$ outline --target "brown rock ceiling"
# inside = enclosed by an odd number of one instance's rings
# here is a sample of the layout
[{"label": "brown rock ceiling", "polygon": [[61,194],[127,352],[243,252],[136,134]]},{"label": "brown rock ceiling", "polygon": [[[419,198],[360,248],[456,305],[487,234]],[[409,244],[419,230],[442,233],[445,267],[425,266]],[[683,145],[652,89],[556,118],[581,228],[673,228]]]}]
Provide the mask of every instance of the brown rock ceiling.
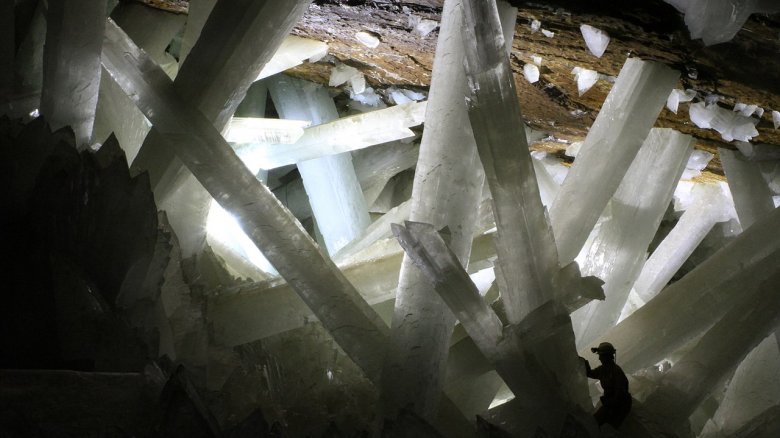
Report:
[{"label": "brown rock ceiling", "polygon": [[[693,88],[703,96],[713,92],[722,96],[720,104],[730,110],[735,103],[757,104],[766,111],[757,127],[759,134],[752,142],[780,145],[780,131],[773,129],[771,110],[780,110],[780,16],[754,15],[731,42],[708,47],[699,41],[691,41],[680,14],[671,6],[659,0],[628,2],[559,0],[544,2],[513,2],[519,7],[511,58],[520,99],[526,120],[532,127],[548,132],[561,140],[576,141],[584,138],[612,84],[602,80],[580,97],[571,70],[576,66],[591,69],[608,76],[617,76],[627,56],[663,62],[683,72],[678,88]],[[425,89],[429,85],[437,34],[437,30],[422,38],[412,32],[408,15],[439,21],[442,0],[316,0],[294,31],[296,35],[328,42],[330,55],[363,71],[370,85],[381,88],[392,85]],[[722,178],[722,170],[715,148],[724,146],[732,148],[716,131],[699,129],[689,121],[688,104],[681,104],[677,115],[664,108],[655,126],[672,128],[696,137],[696,147],[716,154],[702,178]],[[609,32],[611,41],[602,59],[589,54],[579,30],[580,24],[589,24]],[[301,65],[292,71],[295,76],[326,84],[333,65],[326,61]],[[540,81],[530,85],[521,74],[524,64],[530,62],[532,54],[543,57]],[[360,30],[371,32],[382,41],[376,49],[369,49],[358,42],[353,35]],[[546,142],[533,146],[561,156],[566,144],[561,142]],[[541,32],[531,33],[530,22],[534,19],[541,21],[542,27],[555,33],[554,38],[546,38]]]}]

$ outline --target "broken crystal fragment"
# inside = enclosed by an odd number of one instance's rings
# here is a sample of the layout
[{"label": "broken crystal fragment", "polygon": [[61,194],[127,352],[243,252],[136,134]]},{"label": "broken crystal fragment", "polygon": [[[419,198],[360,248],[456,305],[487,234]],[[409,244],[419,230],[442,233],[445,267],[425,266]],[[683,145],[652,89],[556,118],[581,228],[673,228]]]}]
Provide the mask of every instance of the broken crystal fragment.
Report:
[{"label": "broken crystal fragment", "polygon": [[581,33],[590,52],[595,56],[599,58],[603,55],[609,43],[610,39],[609,35],[605,31],[583,23],[580,27]]},{"label": "broken crystal fragment", "polygon": [[772,110],[772,118],[774,129],[776,129],[780,128],[780,112]]},{"label": "broken crystal fragment", "polygon": [[439,27],[439,22],[429,19],[425,19],[415,15],[410,15],[408,21],[408,26],[412,28],[412,32],[422,37],[425,37],[438,27]]},{"label": "broken crystal fragment", "polygon": [[695,178],[701,175],[701,171],[705,169],[714,156],[712,153],[701,150],[694,150],[689,157],[685,170],[681,176],[681,178],[686,180]]},{"label": "broken crystal fragment", "polygon": [[349,66],[345,64],[337,64],[331,71],[328,86],[338,86],[343,84],[350,80],[354,77],[361,74],[356,68]]},{"label": "broken crystal fragment", "polygon": [[360,43],[369,48],[375,48],[379,46],[380,42],[379,38],[372,34],[368,32],[362,31],[358,31],[360,32],[355,33],[355,37]]},{"label": "broken crystal fragment", "polygon": [[758,111],[758,106],[753,104],[749,105],[742,103],[736,103],[733,109],[734,112],[738,112],[741,116],[749,117]]},{"label": "broken crystal fragment", "polygon": [[742,141],[748,141],[759,134],[754,125],[758,123],[757,119],[745,116],[722,108],[716,104],[706,105],[702,101],[691,105],[689,109],[689,115],[692,122],[697,126],[704,129],[713,129],[720,133],[723,139],[727,141],[739,140]]},{"label": "broken crystal fragment", "polygon": [[541,67],[542,61],[542,57],[537,55],[533,55],[535,56],[532,56],[532,60],[535,65],[539,67]]},{"label": "broken crystal fragment", "polygon": [[350,98],[354,101],[359,103],[365,105],[373,107],[379,107],[382,102],[381,96],[376,93],[372,87],[366,87],[362,93],[354,93],[354,89],[350,96]]},{"label": "broken crystal fragment", "polygon": [[587,92],[591,88],[595,85],[599,78],[599,73],[595,71],[579,67],[575,67],[571,73],[575,75],[575,79],[577,82],[578,93],[580,96]]},{"label": "broken crystal fragment", "polygon": [[532,33],[538,32],[541,27],[541,23],[539,20],[533,19],[530,25],[531,30],[531,34]]},{"label": "broken crystal fragment", "polygon": [[525,64],[523,68],[523,72],[526,79],[530,83],[534,83],[538,82],[540,75],[539,69],[536,65],[532,64]]},{"label": "broken crystal fragment", "polygon": [[684,91],[677,89],[672,90],[672,91],[667,99],[666,107],[671,111],[676,114],[678,110],[679,103],[690,102],[695,98],[697,94],[695,90],[688,89]]},{"label": "broken crystal fragment", "polygon": [[328,51],[328,45],[323,42],[291,35],[286,37],[271,59],[265,65],[257,77],[258,80],[271,76],[302,64],[304,61],[315,62],[325,56]]},{"label": "broken crystal fragment", "polygon": [[546,29],[542,29],[541,32],[545,37],[550,38],[554,37],[555,33]]}]

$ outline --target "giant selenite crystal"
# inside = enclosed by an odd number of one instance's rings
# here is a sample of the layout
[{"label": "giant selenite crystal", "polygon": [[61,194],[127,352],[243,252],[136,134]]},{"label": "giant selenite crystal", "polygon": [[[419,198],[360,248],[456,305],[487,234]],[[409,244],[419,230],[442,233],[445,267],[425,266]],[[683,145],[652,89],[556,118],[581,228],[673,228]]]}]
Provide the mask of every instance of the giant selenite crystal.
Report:
[{"label": "giant selenite crystal", "polygon": [[680,73],[661,64],[632,58],[626,61],[615,84],[606,99],[579,152],[577,157],[552,206],[550,216],[561,263],[566,264],[576,257],[605,207],[620,183],[659,114]]},{"label": "giant selenite crystal", "polygon": [[162,70],[130,41],[110,20],[107,26],[103,52],[103,64],[105,68],[152,122],[160,135],[225,209],[233,213],[256,244],[331,332],[347,354],[373,379],[378,378],[387,337],[386,326],[358,294],[335,265],[323,256],[316,245],[267,188],[252,175],[221,136],[202,114],[195,111],[180,98],[173,85]]},{"label": "giant selenite crystal", "polygon": [[780,313],[780,290],[777,286],[780,279],[780,271],[776,265],[769,270],[774,273],[762,283],[750,300],[744,300],[729,310],[698,342],[695,347],[684,355],[663,377],[659,388],[646,399],[645,404],[663,422],[675,429],[681,428],[687,419],[708,393],[713,390],[716,383],[723,378],[757,345],[763,340],[776,324]]},{"label": "giant selenite crystal", "polygon": [[[392,347],[386,326],[334,264],[320,252],[319,248],[298,223],[267,188],[251,174],[217,130],[199,113],[181,99],[167,76],[146,54],[139,50],[113,22],[108,21],[102,61],[105,68],[155,126],[162,138],[177,154],[220,205],[233,214],[253,241],[332,335],[342,349],[374,383],[378,383],[384,355]],[[437,419],[437,425],[446,430],[447,426],[468,430],[467,423],[448,401],[443,404],[443,419]]]},{"label": "giant selenite crystal", "polygon": [[730,41],[742,27],[752,13],[772,13],[780,10],[780,6],[770,0],[663,0],[685,14],[685,23],[689,30],[691,39],[702,39],[706,45],[710,45]]},{"label": "giant selenite crystal", "polygon": [[743,230],[748,228],[759,219],[774,209],[771,192],[761,173],[758,163],[743,160],[738,152],[731,151],[720,147],[718,150],[721,161],[734,202],[737,215]]},{"label": "giant selenite crystal", "polygon": [[[192,106],[199,109],[218,130],[223,129],[260,71],[304,12],[310,1],[300,0],[287,4],[266,0],[261,1],[240,0],[231,2],[218,2],[212,10],[196,44],[179,71],[174,84],[178,93]],[[160,137],[153,127],[133,163],[134,171],[148,170],[158,205],[168,212],[170,222],[178,234],[184,256],[188,257],[200,251],[205,241],[207,217],[210,197]]]},{"label": "giant selenite crystal", "polygon": [[55,130],[65,126],[71,126],[76,136],[76,144],[80,146],[90,143],[97,102],[101,71],[100,66],[101,40],[105,24],[105,2],[96,2],[88,0],[51,0],[46,15],[47,27],[43,57],[43,85],[40,110]]},{"label": "giant selenite crystal", "polygon": [[504,327],[497,314],[487,304],[455,255],[432,225],[407,221],[404,227],[394,223],[393,231],[404,249],[456,316],[473,341],[513,392],[522,407],[511,414],[511,422],[522,424],[524,433],[516,436],[529,436],[540,433],[559,436],[565,416],[583,414],[581,408],[590,409],[583,368],[574,350],[574,338],[567,310],[552,299],[530,312],[521,323]]},{"label": "giant selenite crystal", "polygon": [[[299,162],[298,166],[314,216],[329,253],[333,254],[357,237],[370,223],[367,207],[352,164],[351,154],[343,153]],[[268,79],[268,87],[277,110],[283,119],[310,120],[315,126],[338,119],[336,106],[326,89],[317,84],[281,75],[277,75]]]},{"label": "giant selenite crystal", "polygon": [[[688,208],[682,215],[674,227],[648,258],[633,286],[633,291],[643,304],[650,301],[670,280],[710,231],[716,223],[730,219],[729,211],[726,200],[719,185],[713,184],[697,184],[693,189],[693,196],[694,200]],[[624,313],[630,314],[635,310],[632,309]]]},{"label": "giant selenite crystal", "polygon": [[[467,77],[470,83],[469,116],[480,157],[491,192],[493,211],[497,228],[496,246],[498,255],[497,271],[501,293],[509,322],[515,324],[536,308],[554,297],[552,281],[558,270],[558,256],[542,203],[528,146],[512,73],[503,38],[494,30],[500,26],[496,9],[489,7],[491,1],[481,4],[466,0],[464,4],[465,16],[465,46]],[[491,23],[482,27],[475,23]]]},{"label": "giant selenite crystal", "polygon": [[580,348],[586,345],[617,322],[633,284],[645,261],[647,248],[656,232],[692,150],[692,138],[670,129],[652,129],[612,199],[609,210],[612,214],[599,228],[582,264],[584,273],[597,276],[605,282],[604,288],[605,300],[592,302],[572,315]]},{"label": "giant selenite crystal", "polygon": [[769,277],[780,262],[780,236],[776,231],[780,223],[780,209],[775,209],[681,279],[667,287],[645,305],[593,342],[611,341],[620,352],[620,364],[627,373],[657,363],[675,350],[697,337],[734,306],[743,301],[752,301],[759,286]]},{"label": "giant selenite crystal", "polygon": [[[448,0],[444,3],[441,26],[434,61],[426,118],[426,124],[420,148],[413,189],[410,220],[431,223],[438,227],[448,226],[452,232],[451,247],[463,264],[467,266],[478,205],[484,179],[464,104],[466,81],[463,69],[462,4],[460,0]],[[425,418],[430,418],[435,412],[442,386],[443,373],[454,317],[407,256],[403,258],[392,324],[392,336],[398,348],[398,354],[387,358],[383,373],[382,399],[389,406],[405,406],[411,404],[413,411]],[[396,413],[386,412],[387,416],[394,417]]]}]

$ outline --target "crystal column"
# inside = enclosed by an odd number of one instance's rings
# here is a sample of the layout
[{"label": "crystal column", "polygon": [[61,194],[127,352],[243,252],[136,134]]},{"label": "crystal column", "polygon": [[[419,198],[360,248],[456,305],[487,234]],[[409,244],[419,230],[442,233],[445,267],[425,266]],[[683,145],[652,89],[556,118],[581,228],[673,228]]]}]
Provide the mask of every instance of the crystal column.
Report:
[{"label": "crystal column", "polygon": [[660,63],[629,58],[623,66],[617,80],[605,101],[553,203],[550,216],[560,259],[562,265],[568,264],[577,256],[608,202],[615,192],[657,118],[680,74]]},{"label": "crystal column", "polygon": [[720,148],[718,150],[721,161],[734,202],[737,215],[743,230],[749,228],[755,221],[775,208],[772,198],[772,194],[759,169],[759,163],[742,160],[738,152]]},{"label": "crystal column", "polygon": [[[484,177],[476,150],[464,102],[467,89],[463,67],[462,4],[460,0],[445,0],[443,8],[441,26],[435,54],[425,125],[413,187],[410,220],[431,223],[438,229],[447,225],[453,234],[450,245],[461,262],[467,266]],[[407,406],[423,418],[430,418],[435,414],[442,387],[444,371],[454,317],[408,257],[404,256],[400,274],[392,326],[392,337],[398,347],[398,354],[388,357],[383,372],[381,396],[385,406]],[[395,417],[394,412],[386,411],[387,417]]]},{"label": "crystal column", "polygon": [[611,217],[601,225],[587,253],[582,266],[583,272],[601,278],[604,282],[605,301],[594,301],[572,314],[579,347],[584,346],[616,323],[625,304],[634,281],[639,274],[646,258],[646,251],[661,221],[692,150],[692,138],[670,129],[652,129],[611,200]]},{"label": "crystal column", "polygon": [[43,84],[40,110],[54,130],[70,125],[74,131],[77,147],[90,143],[98,96],[101,71],[100,65],[101,47],[106,17],[105,2],[96,2],[88,0],[50,0],[46,14],[47,24],[43,58]]},{"label": "crystal column", "polygon": [[[343,153],[299,162],[298,167],[319,229],[324,239],[328,252],[332,255],[359,235],[370,223],[367,207],[349,153]],[[310,120],[315,126],[335,120],[339,117],[335,104],[326,89],[316,84],[280,75],[268,79],[268,87],[277,110],[282,118],[298,120]]]}]

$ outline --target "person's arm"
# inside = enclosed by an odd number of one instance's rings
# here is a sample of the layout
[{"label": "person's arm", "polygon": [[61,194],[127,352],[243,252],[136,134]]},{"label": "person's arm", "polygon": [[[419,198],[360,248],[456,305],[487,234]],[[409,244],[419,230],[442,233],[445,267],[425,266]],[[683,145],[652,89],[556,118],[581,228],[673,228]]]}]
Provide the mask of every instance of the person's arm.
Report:
[{"label": "person's arm", "polygon": [[583,362],[585,367],[587,377],[597,379],[596,373],[594,371],[591,367],[588,360],[585,359],[580,356],[580,358]]}]

